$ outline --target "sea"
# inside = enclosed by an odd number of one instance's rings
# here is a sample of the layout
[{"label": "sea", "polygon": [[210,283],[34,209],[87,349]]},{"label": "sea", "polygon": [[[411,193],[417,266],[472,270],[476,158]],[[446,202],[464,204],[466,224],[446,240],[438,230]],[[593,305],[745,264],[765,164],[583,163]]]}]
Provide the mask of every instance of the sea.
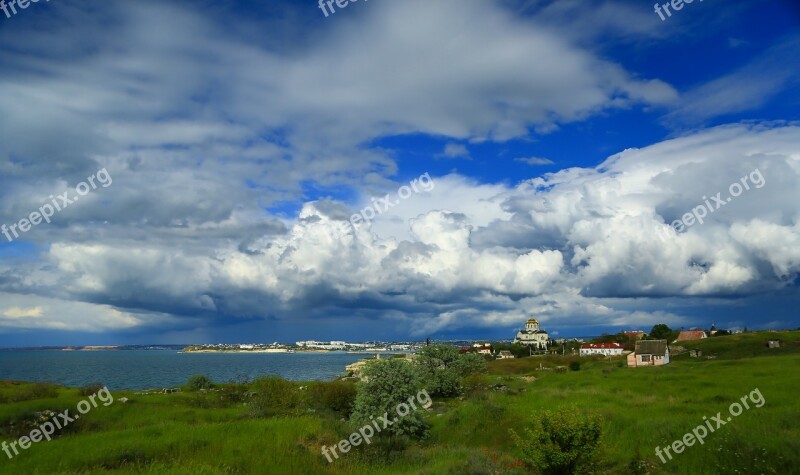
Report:
[{"label": "sea", "polygon": [[50,382],[72,387],[79,387],[98,382],[114,390],[136,390],[175,387],[186,383],[190,376],[197,374],[208,375],[213,382],[222,383],[272,375],[295,381],[332,380],[344,375],[345,366],[372,355],[337,352],[257,353],[181,353],[175,349],[158,350],[103,350],[81,351],[43,350],[0,350],[0,380]]}]

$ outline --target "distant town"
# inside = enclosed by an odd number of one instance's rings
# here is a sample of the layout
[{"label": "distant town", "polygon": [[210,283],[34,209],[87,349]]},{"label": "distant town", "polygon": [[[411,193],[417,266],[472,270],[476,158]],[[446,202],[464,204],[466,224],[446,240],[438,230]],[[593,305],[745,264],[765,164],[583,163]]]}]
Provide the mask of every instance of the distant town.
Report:
[{"label": "distant town", "polygon": [[300,341],[290,344],[275,342],[269,344],[253,343],[231,344],[203,344],[186,346],[181,352],[191,353],[239,352],[262,353],[284,353],[307,352],[340,352],[345,351],[351,353],[400,352],[416,351],[425,344],[420,342],[381,342],[375,341],[371,342],[355,343],[343,341],[329,341],[325,342],[310,340],[308,341]]},{"label": "distant town", "polygon": [[[615,356],[634,351],[636,341],[644,339],[663,339],[667,342],[674,343],[742,332],[742,330],[719,330],[712,324],[710,329],[673,330],[663,324],[657,325],[648,333],[642,330],[622,331],[616,334],[606,334],[592,337],[552,338],[536,319],[529,318],[522,329],[517,330],[515,338],[503,340],[492,339],[468,340],[438,340],[434,341],[460,347],[462,352],[474,352],[495,358],[505,358],[552,354],[574,354],[582,356],[598,355]],[[111,350],[170,350],[185,353],[289,353],[312,352],[340,352],[369,354],[382,353],[414,353],[432,341],[428,339],[424,341],[394,341],[390,342],[376,341],[360,342],[307,340],[290,343],[217,343],[182,345],[126,345],[58,346],[18,348],[0,348],[0,350],[106,351]]]}]

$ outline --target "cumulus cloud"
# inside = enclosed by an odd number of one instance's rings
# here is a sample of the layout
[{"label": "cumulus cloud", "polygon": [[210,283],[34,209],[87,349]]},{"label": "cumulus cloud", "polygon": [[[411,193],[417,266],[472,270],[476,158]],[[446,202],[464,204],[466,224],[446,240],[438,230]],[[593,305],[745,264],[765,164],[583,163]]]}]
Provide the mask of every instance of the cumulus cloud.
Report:
[{"label": "cumulus cloud", "polygon": [[[289,31],[283,48],[255,34],[255,25],[231,33],[216,19],[175,3],[109,2],[96,9],[80,3],[51,4],[52,17],[33,35],[23,22],[8,22],[0,66],[0,114],[15,118],[0,127],[0,221],[14,222],[39,207],[50,192],[64,190],[105,166],[114,179],[113,193],[98,194],[25,235],[36,247],[26,265],[0,263],[1,327],[102,330],[198,322],[211,325],[257,319],[327,318],[344,316],[395,321],[416,334],[452,327],[509,325],[533,311],[549,322],[621,325],[639,321],[685,322],[679,313],[657,308],[659,299],[735,297],[787,287],[797,276],[799,127],[792,124],[730,125],[615,154],[597,168],[572,168],[515,183],[481,183],[457,174],[435,177],[436,189],[410,197],[369,223],[338,237],[339,226],[373,197],[397,190],[395,153],[374,143],[390,136],[422,134],[443,139],[445,156],[468,157],[466,145],[527,138],[616,109],[679,105],[675,115],[698,116],[670,85],[656,78],[643,78],[581,45],[582,35],[565,36],[543,23],[563,21],[577,2],[557,2],[528,16],[515,16],[499,2],[417,1],[377,2],[329,22],[307,37]],[[655,231],[758,166],[768,182],[682,234]],[[646,37],[646,27],[621,24],[607,5],[597,15],[599,28]],[[730,91],[729,79],[694,94]],[[531,165],[552,164],[549,158],[524,158]],[[636,298],[641,308],[626,306]]]},{"label": "cumulus cloud", "polygon": [[[10,330],[27,329],[101,332],[111,330],[133,329],[154,321],[166,323],[172,318],[167,315],[147,315],[141,312],[132,313],[118,310],[110,305],[97,305],[71,300],[50,299],[39,296],[21,295],[4,292],[0,292],[0,330]],[[36,306],[28,306],[34,302]]]},{"label": "cumulus cloud", "polygon": [[[687,318],[658,308],[659,299],[679,297],[692,298],[739,297],[789,286],[800,273],[798,211],[800,127],[786,124],[725,126],[614,155],[596,168],[564,170],[522,182],[513,187],[479,185],[457,176],[438,177],[434,189],[404,210],[397,206],[380,219],[407,225],[406,237],[382,232],[379,223],[353,228],[341,237],[330,231],[348,215],[346,203],[308,202],[282,235],[265,235],[251,242],[246,253],[231,244],[201,255],[184,253],[166,243],[132,250],[127,244],[54,244],[47,256],[63,280],[59,291],[106,305],[117,302],[135,309],[228,318],[264,316],[264,308],[287,319],[307,310],[320,317],[341,314],[356,307],[368,317],[397,319],[416,334],[450,328],[511,324],[531,311],[550,324],[631,325],[662,321],[681,325]],[[723,190],[757,167],[764,174],[765,186],[752,190],[681,234],[666,225],[697,204],[701,196]],[[21,287],[42,288],[34,273],[17,282]],[[636,299],[638,308],[629,308],[628,299]]]}]

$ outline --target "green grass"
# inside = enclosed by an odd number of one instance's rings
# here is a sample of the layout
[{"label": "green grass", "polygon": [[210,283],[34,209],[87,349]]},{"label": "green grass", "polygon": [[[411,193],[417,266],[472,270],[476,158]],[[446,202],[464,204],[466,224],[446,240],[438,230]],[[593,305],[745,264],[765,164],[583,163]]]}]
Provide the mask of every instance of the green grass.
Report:
[{"label": "green grass", "polygon": [[[800,361],[800,332],[756,333],[708,339],[682,346],[703,349],[705,355],[716,353],[717,359],[694,359],[681,354],[668,366],[630,369],[621,367],[625,359],[582,359],[581,371],[561,370],[573,357],[539,357],[491,362],[488,375],[470,379],[470,390],[461,398],[437,400],[426,416],[432,427],[430,438],[393,451],[384,445],[355,448],[330,465],[320,453],[321,445],[333,445],[352,431],[336,412],[323,410],[303,391],[302,405],[270,417],[255,417],[244,403],[219,404],[214,394],[182,393],[167,395],[138,395],[123,391],[113,393],[116,399],[127,396],[130,400],[96,408],[75,423],[75,428],[53,441],[36,443],[11,461],[0,451],[0,474],[248,474],[252,473],[433,474],[529,473],[515,462],[520,456],[509,437],[508,428],[520,428],[538,410],[566,406],[603,416],[602,447],[597,455],[594,473],[630,473],[630,462],[641,458],[654,474],[796,473],[800,463],[800,405],[797,401],[800,382],[795,373]],[[82,398],[77,389],[59,388],[54,391],[24,383],[0,383],[0,438],[11,442],[10,424],[40,410],[73,409]],[[720,411],[727,418],[728,406],[758,387],[766,402],[763,407],[749,409],[707,437],[705,445],[693,445],[664,465],[654,454],[655,446],[665,447]],[[762,344],[771,337],[786,341],[787,347],[771,351]]]}]

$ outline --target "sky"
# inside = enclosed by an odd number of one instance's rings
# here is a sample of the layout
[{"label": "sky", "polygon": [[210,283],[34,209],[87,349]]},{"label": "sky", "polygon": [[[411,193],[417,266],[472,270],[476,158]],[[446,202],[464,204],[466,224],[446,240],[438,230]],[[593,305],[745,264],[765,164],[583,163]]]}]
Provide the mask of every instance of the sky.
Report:
[{"label": "sky", "polygon": [[229,343],[313,340],[511,339],[527,318],[537,318],[553,337],[584,336],[667,324],[674,328],[782,329],[800,327],[800,8],[793,0],[695,1],[665,15],[647,1],[511,0],[360,0],[338,7],[303,1],[52,1],[0,10],[0,296],[0,346]]}]

